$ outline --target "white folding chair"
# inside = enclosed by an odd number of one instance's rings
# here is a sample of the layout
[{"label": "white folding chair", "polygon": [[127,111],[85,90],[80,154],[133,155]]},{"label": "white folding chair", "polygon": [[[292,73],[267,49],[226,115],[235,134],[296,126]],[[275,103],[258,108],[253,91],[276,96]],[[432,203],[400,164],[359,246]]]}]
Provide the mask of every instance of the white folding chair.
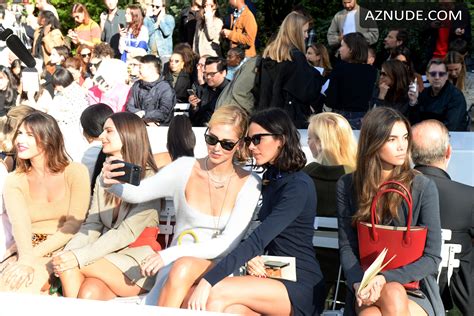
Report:
[{"label": "white folding chair", "polygon": [[440,276],[443,268],[447,268],[447,281],[448,287],[450,284],[450,280],[454,271],[454,268],[458,268],[460,264],[460,260],[455,258],[456,253],[460,253],[462,248],[460,244],[449,244],[445,241],[450,241],[452,236],[452,231],[448,229],[442,229],[441,231],[442,235],[442,239],[441,256],[442,259],[440,264],[438,270],[437,282],[439,283]]},{"label": "white folding chair", "polygon": [[[337,218],[333,217],[320,217],[316,216],[314,222],[314,226],[313,247],[319,247],[333,249],[339,249],[338,240],[338,223]],[[338,301],[337,299],[339,291],[340,283],[345,281],[341,281],[342,273],[342,268],[343,267],[339,266],[338,277],[337,276],[336,286],[333,298],[329,300],[332,304],[331,310],[326,310],[321,314],[324,316],[336,316],[343,315],[344,309],[336,310],[336,304],[343,304],[346,302]],[[327,231],[317,230],[320,228],[334,229],[334,231]]]}]

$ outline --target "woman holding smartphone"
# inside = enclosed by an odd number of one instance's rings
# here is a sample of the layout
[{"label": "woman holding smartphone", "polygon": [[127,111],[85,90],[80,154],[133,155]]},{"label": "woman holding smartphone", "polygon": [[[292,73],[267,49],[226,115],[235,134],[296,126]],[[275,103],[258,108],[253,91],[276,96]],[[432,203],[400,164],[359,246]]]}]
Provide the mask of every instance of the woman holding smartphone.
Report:
[{"label": "woman holding smartphone", "polygon": [[[96,182],[90,210],[87,217],[78,232],[66,246],[63,252],[53,258],[54,272],[60,276],[64,295],[70,297],[103,300],[108,300],[118,296],[134,296],[150,290],[154,282],[153,278],[142,277],[138,264],[153,252],[151,248],[147,246],[132,248],[126,247],[138,237],[146,227],[156,227],[158,223],[158,213],[161,205],[160,200],[152,200],[146,203],[130,204],[118,198],[107,192]],[[103,146],[103,153],[142,167],[138,177],[144,179],[155,174],[158,170],[154,161],[145,125],[140,118],[129,112],[114,113],[105,121],[102,133],[99,137]]]},{"label": "woman holding smartphone", "polygon": [[[380,107],[369,112],[364,116],[359,139],[355,173],[342,176],[337,185],[337,207],[339,231],[339,248],[342,267],[347,280],[348,294],[346,309],[350,312],[354,310],[359,315],[445,315],[435,277],[438,272],[438,266],[441,260],[441,234],[438,193],[434,182],[410,168],[411,130],[409,122],[400,112],[390,108]],[[416,261],[399,268],[381,272],[370,281],[368,285],[357,294],[364,273],[359,258],[358,236],[356,226],[359,221],[370,222],[372,200],[383,181],[399,181],[411,192],[413,200],[413,216],[412,226],[423,226],[427,228],[426,244],[422,256]],[[386,207],[377,207],[377,214],[380,224],[394,226],[407,226],[407,206],[400,196],[393,193],[382,195],[378,204]],[[402,284],[420,280],[420,291],[407,291]]]},{"label": "woman holding smartphone", "polygon": [[[245,142],[257,165],[264,168],[262,194],[263,200],[258,216],[261,223],[246,240],[242,242],[222,260],[206,272],[192,294],[187,305],[191,309],[243,314],[298,315],[313,315],[322,311],[324,296],[323,277],[314,253],[312,241],[314,230],[313,226],[316,206],[316,192],[311,178],[301,170],[307,161],[301,148],[299,134],[289,116],[281,109],[271,108],[254,114],[251,118],[249,129]],[[296,281],[268,278],[263,261],[260,256],[266,253],[270,255],[295,257]],[[249,276],[226,277],[247,262]]]},{"label": "woman holding smartphone", "polygon": [[[181,157],[165,167],[153,177],[146,179],[137,187],[119,183],[114,177],[123,175],[123,172],[113,171],[121,165],[109,163],[118,157],[109,157],[104,167],[102,180],[105,185],[114,184],[107,190],[130,203],[140,203],[161,197],[172,197],[176,213],[175,233],[170,246],[149,256],[140,263],[143,275],[150,276],[157,274],[155,286],[147,296],[146,304],[156,305],[159,297],[161,305],[180,307],[189,290],[205,271],[238,245],[250,222],[260,195],[260,180],[256,175],[243,169],[238,163],[238,159],[245,158],[243,143],[243,138],[247,132],[248,120],[246,112],[240,106],[222,106],[214,112],[204,136],[207,146],[208,154],[205,158]],[[171,276],[170,269],[187,269],[184,278],[178,283],[169,283]],[[185,258],[194,257],[193,266],[187,266]]]}]

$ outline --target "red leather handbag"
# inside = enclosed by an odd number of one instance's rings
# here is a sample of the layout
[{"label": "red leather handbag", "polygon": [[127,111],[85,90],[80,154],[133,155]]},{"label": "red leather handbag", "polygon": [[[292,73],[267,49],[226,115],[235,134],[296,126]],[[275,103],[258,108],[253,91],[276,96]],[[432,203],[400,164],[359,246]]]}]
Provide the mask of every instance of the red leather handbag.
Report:
[{"label": "red leather handbag", "polygon": [[162,250],[162,248],[160,244],[157,240],[157,239],[159,232],[159,227],[146,227],[133,243],[132,243],[128,246],[131,248],[135,247],[139,247],[147,245],[151,247],[155,252],[161,250]]},{"label": "red leather handbag", "polygon": [[[425,247],[427,231],[427,227],[411,226],[412,220],[412,197],[410,191],[402,184],[396,181],[387,181],[381,185],[371,204],[371,223],[363,222],[358,222],[357,225],[360,261],[363,269],[366,270],[383,250],[384,248],[388,249],[385,262],[395,255],[395,257],[383,270],[389,270],[398,268],[409,264],[419,259],[422,255]],[[401,195],[406,202],[408,206],[407,227],[401,227],[378,225],[378,220],[376,214],[376,208],[377,202],[382,195],[389,192],[393,192]],[[419,281],[414,281],[404,285],[405,288],[409,290],[419,289]],[[402,190],[394,188],[383,188],[389,185],[399,186]]]}]

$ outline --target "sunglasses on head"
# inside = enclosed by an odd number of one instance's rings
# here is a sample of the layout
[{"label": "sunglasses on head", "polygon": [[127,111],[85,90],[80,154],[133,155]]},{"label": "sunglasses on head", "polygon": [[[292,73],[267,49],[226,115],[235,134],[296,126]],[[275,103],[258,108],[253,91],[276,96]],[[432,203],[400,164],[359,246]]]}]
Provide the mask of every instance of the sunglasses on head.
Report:
[{"label": "sunglasses on head", "polygon": [[281,134],[269,133],[261,133],[259,134],[255,134],[252,136],[246,136],[244,139],[246,146],[250,146],[250,145],[252,142],[255,146],[260,144],[262,136],[278,136]]},{"label": "sunglasses on head", "polygon": [[427,73],[432,77],[437,77],[435,76],[441,77],[445,77],[443,76],[447,75],[447,72],[437,71],[432,71]]},{"label": "sunglasses on head", "polygon": [[213,146],[217,144],[218,143],[220,143],[221,147],[225,150],[229,151],[233,150],[235,146],[239,143],[239,141],[233,142],[226,140],[220,140],[215,136],[211,134],[207,134],[207,129],[205,135],[205,142],[209,145]]}]

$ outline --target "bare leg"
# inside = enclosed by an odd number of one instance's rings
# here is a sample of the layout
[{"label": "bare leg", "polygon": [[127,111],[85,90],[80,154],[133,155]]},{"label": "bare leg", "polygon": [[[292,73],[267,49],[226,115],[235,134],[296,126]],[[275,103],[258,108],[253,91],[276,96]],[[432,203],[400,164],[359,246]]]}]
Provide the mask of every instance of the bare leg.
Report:
[{"label": "bare leg", "polygon": [[271,279],[263,279],[251,276],[242,276],[238,277],[228,277],[221,281],[212,288],[207,305],[207,310],[222,312],[235,305],[242,305],[254,312],[267,315],[291,315],[291,305],[286,288],[281,282]]},{"label": "bare leg", "polygon": [[78,294],[78,298],[86,299],[103,300],[103,301],[112,299],[116,297],[115,293],[102,281],[98,279],[94,278],[85,278],[83,283]]},{"label": "bare leg", "polygon": [[75,268],[73,269],[67,270],[61,273],[59,277],[61,281],[64,296],[67,297],[77,298],[81,286],[85,279],[84,276],[79,268]]},{"label": "bare leg", "polygon": [[371,306],[359,308],[356,308],[358,315],[366,316],[379,315],[410,315],[425,316],[426,312],[417,304],[414,302],[409,300],[405,288],[400,283],[394,282],[390,282],[385,284],[381,292],[380,298]]},{"label": "bare leg", "polygon": [[257,313],[244,305],[236,304],[235,304],[228,307],[223,311],[226,313],[235,314],[249,316],[258,316],[262,314]]},{"label": "bare leg", "polygon": [[174,307],[178,308],[182,305],[183,301],[191,288],[196,282],[200,280],[204,273],[212,266],[212,262],[208,260],[192,257],[182,257],[174,262],[169,274],[168,278],[162,290],[157,303],[158,306]]},{"label": "bare leg", "polygon": [[[125,296],[123,297],[139,295],[145,292],[145,291],[126,277],[118,268],[107,260],[103,258],[85,267],[81,270],[85,278],[93,278],[102,281],[112,292],[116,296]],[[97,282],[84,282],[80,290],[79,296],[84,295],[92,299],[101,299],[100,297],[96,298],[94,293],[97,293],[95,287]],[[90,293],[87,293],[88,286],[94,286]],[[106,297],[110,297],[107,293]]]}]

